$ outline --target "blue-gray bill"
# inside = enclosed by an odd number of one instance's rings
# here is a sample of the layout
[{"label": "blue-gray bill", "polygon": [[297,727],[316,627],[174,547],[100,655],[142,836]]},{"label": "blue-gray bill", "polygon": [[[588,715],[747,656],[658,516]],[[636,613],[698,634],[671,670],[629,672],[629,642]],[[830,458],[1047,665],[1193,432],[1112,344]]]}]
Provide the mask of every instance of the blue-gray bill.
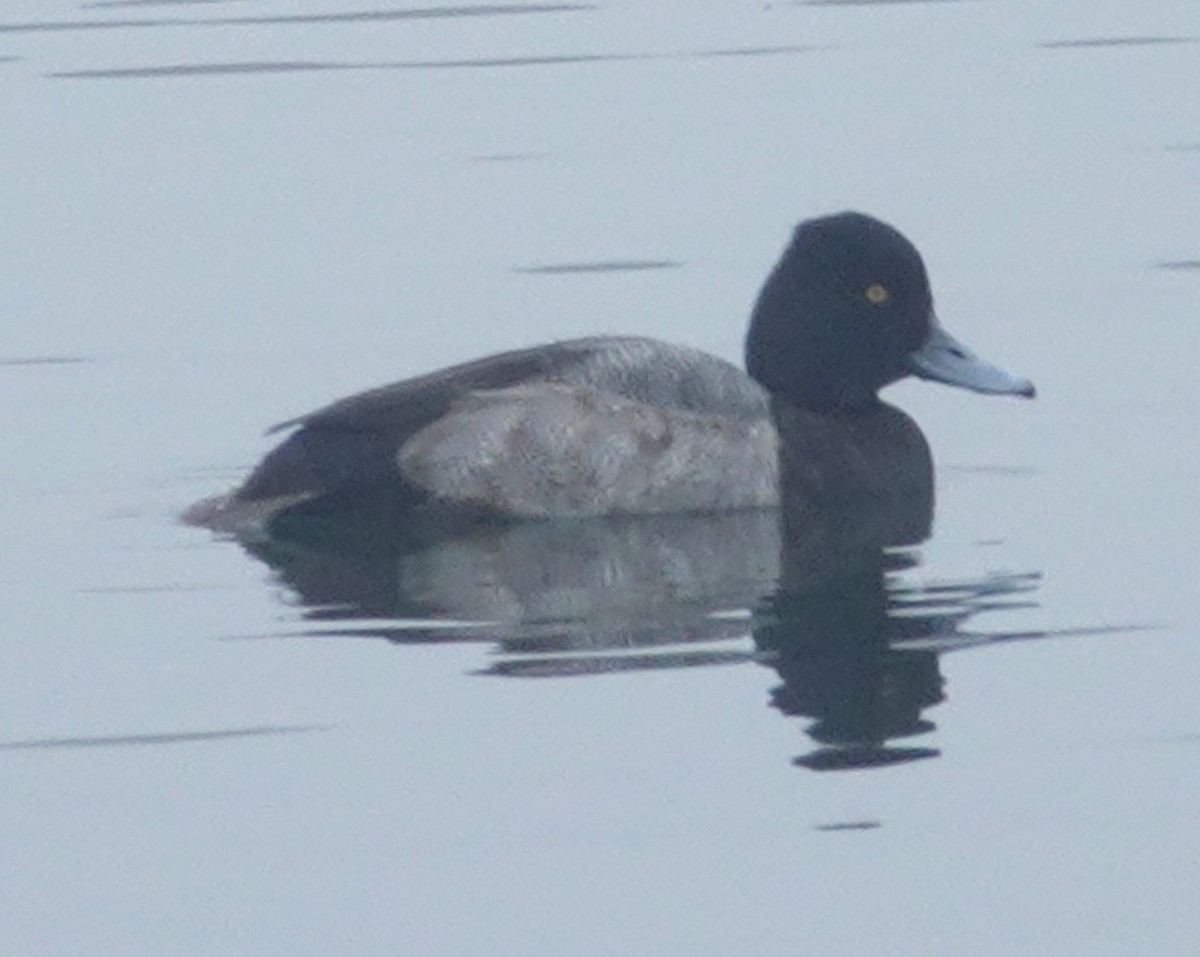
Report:
[{"label": "blue-gray bill", "polygon": [[943,329],[934,317],[932,324],[932,332],[926,344],[908,356],[908,368],[911,373],[921,378],[932,380],[986,394],[1007,394],[1031,398],[1035,396],[1035,387],[1029,379],[1016,376],[978,357]]}]

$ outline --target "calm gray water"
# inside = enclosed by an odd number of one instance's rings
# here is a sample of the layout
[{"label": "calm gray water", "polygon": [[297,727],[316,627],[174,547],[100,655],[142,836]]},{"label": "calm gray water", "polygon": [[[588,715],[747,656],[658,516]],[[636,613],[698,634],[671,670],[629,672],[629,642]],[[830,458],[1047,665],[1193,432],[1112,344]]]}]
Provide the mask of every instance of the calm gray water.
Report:
[{"label": "calm gray water", "polygon": [[[420,7],[374,0],[184,2],[8,0],[0,14],[0,314],[3,534],[0,538],[0,938],[14,955],[393,955],[1190,954],[1195,952],[1200,649],[1200,434],[1196,427],[1200,238],[1200,8],[1189,2],[1144,2],[508,3]],[[737,358],[748,307],[795,220],[848,207],[893,221],[925,252],[944,323],[981,353],[1038,382],[1037,402],[1006,402],[909,382],[888,391],[924,428],[939,464],[933,538],[882,554],[871,522],[861,542],[814,538],[781,551],[777,525],[750,517],[518,530],[404,556],[242,546],[177,522],[183,507],[230,487],[269,446],[262,429],[346,393],[491,351],[594,332],[648,333]],[[886,646],[818,636],[841,613],[847,636],[883,630]]]}]

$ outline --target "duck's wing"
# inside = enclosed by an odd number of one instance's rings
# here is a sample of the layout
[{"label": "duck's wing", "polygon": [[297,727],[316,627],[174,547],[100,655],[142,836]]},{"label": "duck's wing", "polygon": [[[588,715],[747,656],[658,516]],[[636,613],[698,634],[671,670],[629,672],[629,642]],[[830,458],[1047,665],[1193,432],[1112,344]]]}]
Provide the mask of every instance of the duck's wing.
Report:
[{"label": "duck's wing", "polygon": [[304,415],[276,424],[267,431],[270,435],[295,427],[318,427],[406,434],[440,417],[452,402],[464,395],[475,391],[510,387],[518,383],[542,380],[564,366],[578,362],[580,351],[570,341],[488,356],[352,395]]},{"label": "duck's wing", "polygon": [[[501,405],[511,413],[518,396],[523,403],[536,399],[538,387],[557,386],[661,409],[755,422],[767,420],[767,401],[762,389],[734,365],[697,350],[638,337],[595,337],[560,342],[494,355],[355,395],[274,427],[273,432],[289,428],[296,430],[263,460],[235,495],[240,500],[280,499],[297,496],[314,497],[341,490],[349,491],[397,482],[397,453],[422,430],[438,425],[437,434],[451,438],[465,408],[481,409],[478,399],[458,410],[458,417],[446,418],[458,402],[489,393],[507,393]],[[546,457],[576,440],[570,433],[555,437],[543,429],[534,429],[543,436]],[[532,423],[553,422],[562,396],[526,417]],[[611,427],[628,417],[623,413],[610,416]]]},{"label": "duck's wing", "polygon": [[462,397],[442,416],[405,442],[396,458],[404,481],[444,504],[527,518],[580,517],[605,514],[719,510],[770,506],[777,503],[777,457],[775,431],[769,420],[709,415],[651,405],[593,389],[542,383],[480,392]]},{"label": "duck's wing", "polygon": [[476,391],[509,387],[522,382],[539,381],[578,360],[580,351],[569,342],[490,356],[356,394],[273,427],[268,434],[290,429],[296,430],[264,458],[234,495],[239,501],[276,500],[294,503],[295,497],[312,498],[343,489],[350,490],[396,482],[395,453],[411,435],[440,418],[457,399]]}]

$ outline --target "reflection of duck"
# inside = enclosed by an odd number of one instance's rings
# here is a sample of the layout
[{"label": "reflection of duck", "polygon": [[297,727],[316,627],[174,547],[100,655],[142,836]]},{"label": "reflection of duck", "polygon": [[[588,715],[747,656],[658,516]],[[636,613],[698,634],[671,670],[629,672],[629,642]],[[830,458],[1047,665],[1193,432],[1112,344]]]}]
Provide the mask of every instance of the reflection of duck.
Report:
[{"label": "reflection of duck", "polygon": [[[261,462],[242,487],[224,499],[193,508],[191,520],[227,528],[288,509],[310,512],[386,499],[400,506],[403,521],[440,520],[450,511],[469,517],[574,517],[615,513],[710,512],[778,503],[778,446],[787,493],[810,500],[892,492],[906,484],[922,484],[929,453],[910,419],[877,399],[878,389],[911,373],[983,392],[1033,395],[1033,386],[973,357],[937,324],[924,265],[917,250],[894,229],[865,215],[846,213],[802,223],[759,295],[746,340],[747,375],[722,360],[685,347],[639,338],[591,338],[505,353],[359,394],[287,423],[298,428]],[[897,471],[897,463],[911,462],[917,475]]]},{"label": "reflection of duck", "polygon": [[[784,683],[772,691],[772,705],[786,715],[805,715],[815,719],[807,734],[822,746],[795,762],[816,770],[876,766],[937,756],[934,749],[896,747],[888,741],[932,731],[933,725],[921,717],[922,710],[942,700],[942,681],[935,652],[898,650],[893,644],[904,628],[923,627],[912,619],[894,618],[894,596],[886,586],[886,574],[913,565],[914,555],[890,549],[918,544],[928,536],[933,510],[932,473],[923,444],[911,443],[904,471],[912,480],[904,494],[824,510],[823,533],[816,540],[790,533],[783,555],[783,570],[777,590],[755,615],[754,638],[764,662],[775,669]],[[814,526],[807,515],[804,521],[788,521],[791,530]]]},{"label": "reflection of duck", "polygon": [[980,633],[960,630],[976,613],[1028,607],[1027,593],[1037,588],[1041,576],[1035,573],[996,574],[931,589],[902,585],[894,576],[913,556],[882,553],[878,567],[832,578],[821,587],[804,592],[778,594],[764,604],[755,621],[754,636],[762,661],[776,670],[783,682],[771,692],[771,704],[785,715],[814,718],[807,732],[819,747],[795,759],[795,764],[815,770],[838,770],[882,766],[938,756],[937,748],[896,746],[893,741],[931,732],[935,727],[921,712],[943,700],[940,655],[958,649],[1071,635],[1103,634],[1114,629],[1088,628],[1050,632],[1040,631]]},{"label": "reflection of duck", "polygon": [[[959,647],[1045,637],[1043,633],[971,634],[960,630],[978,611],[1022,607],[1023,595],[1037,586],[1038,574],[991,575],[950,585],[915,587],[902,575],[919,565],[919,557],[910,547],[926,539],[932,522],[932,471],[924,488],[912,484],[909,494],[844,504],[787,516],[779,583],[773,595],[758,606],[752,630],[761,661],[774,669],[783,682],[771,692],[771,704],[785,715],[814,718],[807,732],[819,747],[795,759],[795,764],[815,770],[853,769],[903,763],[936,756],[941,752],[931,747],[898,746],[892,742],[931,732],[935,727],[922,712],[943,700],[939,655]],[[920,465],[909,462],[904,473],[916,476]],[[923,454],[914,443],[911,454],[919,460]]]},{"label": "reflection of duck", "polygon": [[[938,656],[956,648],[1044,637],[1036,632],[975,634],[966,630],[977,611],[999,612],[1036,587],[1037,575],[995,575],[932,587],[912,584],[920,556],[909,547],[928,537],[933,511],[932,471],[897,460],[905,474],[924,477],[896,494],[797,509],[733,511],[706,516],[678,514],[480,525],[455,536],[417,543],[402,530],[364,523],[297,521],[272,525],[279,534],[241,539],[301,599],[304,621],[292,634],[306,637],[381,639],[400,644],[474,641],[494,646],[483,674],[511,678],[565,678],[761,661],[781,676],[770,701],[782,714],[814,718],[807,733],[819,746],[795,763],[817,770],[879,766],[935,756],[936,749],[898,746],[895,741],[934,730],[922,712],[943,699]],[[924,443],[909,445],[912,456],[923,461]]]},{"label": "reflection of duck", "polygon": [[[746,636],[745,617],[732,619],[721,613],[745,609],[775,587],[780,550],[778,513],[761,509],[697,516],[679,514],[481,525],[461,535],[418,544],[402,531],[379,529],[380,523],[276,523],[272,529],[295,533],[242,537],[245,548],[272,567],[279,578],[303,600],[307,634],[385,638],[400,643],[466,641],[495,641],[506,654],[537,655],[536,660],[506,661],[502,673],[550,675],[559,670],[549,656],[567,652],[575,656],[560,672],[574,674],[641,667],[623,656],[637,654],[648,668],[652,649],[667,647],[674,665],[687,661],[690,647],[701,647],[694,664],[713,660],[709,642]],[[583,661],[587,653],[610,655],[603,661]],[[733,657],[746,661],[750,653],[740,648]]]}]

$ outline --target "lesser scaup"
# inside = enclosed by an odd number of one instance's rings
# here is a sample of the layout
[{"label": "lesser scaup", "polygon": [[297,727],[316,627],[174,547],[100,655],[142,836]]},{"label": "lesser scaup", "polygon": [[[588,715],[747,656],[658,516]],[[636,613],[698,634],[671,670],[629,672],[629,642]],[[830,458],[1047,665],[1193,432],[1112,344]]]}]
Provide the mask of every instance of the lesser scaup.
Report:
[{"label": "lesser scaup", "polygon": [[295,431],[260,462],[241,488],[191,517],[210,525],[235,512],[263,517],[296,507],[334,509],[382,494],[416,508],[432,507],[519,518],[579,517],[604,514],[718,510],[778,505],[781,467],[788,494],[844,496],[888,490],[899,478],[888,471],[896,448],[902,461],[929,457],[920,432],[906,415],[878,400],[877,390],[910,374],[982,392],[1033,396],[1033,385],[977,358],[942,329],[935,316],[925,267],[915,247],[894,228],[863,214],[849,212],[801,222],[756,301],[746,341],[746,373],[721,359],[687,347],[632,336],[584,338],[498,354],[352,396],[277,427]]}]

